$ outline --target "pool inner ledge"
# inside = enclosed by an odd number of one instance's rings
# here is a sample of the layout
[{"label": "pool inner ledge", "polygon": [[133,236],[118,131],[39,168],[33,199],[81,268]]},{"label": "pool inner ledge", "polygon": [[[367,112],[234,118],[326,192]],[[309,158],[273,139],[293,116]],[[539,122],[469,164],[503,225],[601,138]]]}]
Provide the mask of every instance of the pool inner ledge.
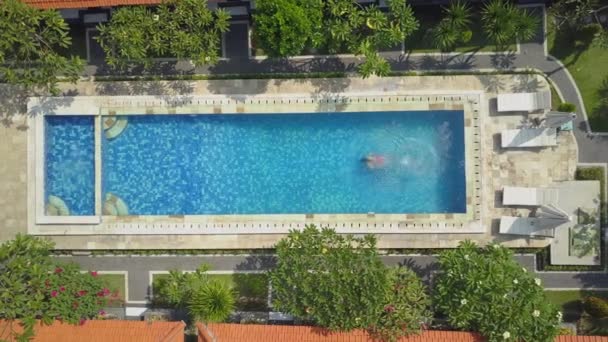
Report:
[{"label": "pool inner ledge", "polygon": [[[309,95],[291,94],[287,96],[267,95],[247,96],[243,95],[173,96],[162,97],[144,96],[84,96],[69,98],[31,98],[28,104],[29,112],[41,112],[45,115],[95,115],[95,216],[47,216],[44,212],[44,115],[31,116],[33,130],[29,132],[28,143],[35,148],[28,150],[28,201],[35,204],[35,215],[28,216],[28,233],[38,235],[133,235],[244,234],[284,234],[290,229],[300,229],[310,223],[333,228],[340,232],[348,233],[449,234],[477,234],[487,232],[481,221],[481,166],[482,143],[480,105],[483,100],[483,92],[475,91],[454,93],[450,92],[418,93],[410,91],[406,94],[390,93],[375,94],[368,92],[364,94],[353,93],[341,94],[326,98],[314,98]],[[102,116],[114,115],[195,114],[309,113],[384,111],[426,111],[431,110],[460,110],[464,112],[466,180],[466,214],[308,214],[286,215],[182,215],[160,216],[101,216],[101,152]]]}]

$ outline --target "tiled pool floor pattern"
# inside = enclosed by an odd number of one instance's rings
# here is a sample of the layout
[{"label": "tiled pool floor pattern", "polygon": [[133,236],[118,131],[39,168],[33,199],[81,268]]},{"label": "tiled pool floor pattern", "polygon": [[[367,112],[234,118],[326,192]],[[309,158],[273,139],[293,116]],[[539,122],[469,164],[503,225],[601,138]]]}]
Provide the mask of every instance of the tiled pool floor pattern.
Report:
[{"label": "tiled pool floor pattern", "polygon": [[95,215],[95,201],[94,160],[95,156],[94,145],[94,118],[90,116],[47,116],[45,122],[45,160],[44,164],[46,169],[45,178],[45,197],[54,196],[65,203],[71,215]]},{"label": "tiled pool floor pattern", "polygon": [[[462,111],[440,111],[393,112],[233,115],[129,115],[127,129],[117,138],[103,140],[103,192],[115,194],[127,203],[131,215],[182,215],[348,213],[464,213],[466,209],[464,146],[464,121]],[[361,159],[370,154],[383,157],[385,165],[377,169],[370,169]]]}]

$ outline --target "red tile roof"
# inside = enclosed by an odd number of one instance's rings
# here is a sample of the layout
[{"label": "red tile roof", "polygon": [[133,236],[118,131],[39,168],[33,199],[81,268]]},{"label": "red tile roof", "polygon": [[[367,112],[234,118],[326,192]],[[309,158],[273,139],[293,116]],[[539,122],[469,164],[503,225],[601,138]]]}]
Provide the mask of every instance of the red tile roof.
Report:
[{"label": "red tile roof", "polygon": [[[31,342],[55,342],[59,341],[64,342],[136,342],[183,342],[184,338],[184,322],[155,322],[151,323],[140,321],[100,320],[90,320],[81,325],[73,325],[56,321],[50,325],[45,325],[38,321],[35,327],[35,335]],[[0,321],[0,340],[5,341],[14,342],[15,341],[9,329],[4,329],[10,322],[4,321]],[[18,322],[13,322],[13,329],[18,333],[23,331]]]},{"label": "red tile roof", "polygon": [[[211,324],[205,325],[198,322],[197,327],[199,331],[198,342],[371,342],[375,342],[366,332],[359,330],[346,333],[332,333],[320,328],[304,326],[260,325],[234,324]],[[485,340],[477,334],[468,332],[454,331],[430,331],[425,331],[420,335],[401,338],[398,342],[481,342]],[[608,342],[608,337],[592,336],[559,336],[555,342]]]},{"label": "red tile roof", "polygon": [[[199,342],[297,342],[375,342],[366,332],[359,330],[346,333],[333,333],[320,328],[305,326],[259,325],[233,324],[212,324],[204,325],[199,323],[197,326],[199,331]],[[423,334],[400,339],[399,342],[481,342],[485,340],[478,335],[470,332],[446,331],[424,331]]]},{"label": "red tile roof", "polygon": [[[132,5],[154,5],[159,4],[162,0],[23,0],[25,3],[37,8],[44,9],[70,9],[85,8],[106,7],[110,7]],[[209,2],[221,2],[225,0],[209,0]]]}]

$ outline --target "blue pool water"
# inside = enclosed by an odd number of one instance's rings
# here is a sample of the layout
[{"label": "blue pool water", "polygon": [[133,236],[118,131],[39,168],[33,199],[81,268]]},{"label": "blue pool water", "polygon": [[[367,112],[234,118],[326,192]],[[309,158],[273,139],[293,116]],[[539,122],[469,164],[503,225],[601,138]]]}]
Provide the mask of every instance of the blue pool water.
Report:
[{"label": "blue pool water", "polygon": [[87,116],[45,116],[45,192],[46,196],[53,195],[63,200],[69,209],[71,215],[94,215],[94,134],[93,117]]},{"label": "blue pool water", "polygon": [[[103,192],[114,194],[126,202],[130,214],[151,215],[206,214],[377,213],[462,213],[466,211],[463,111],[425,111],[421,112],[381,112],[314,114],[242,115],[145,115],[128,117],[128,127],[115,139],[102,141]],[[360,160],[368,154],[382,155],[386,161],[382,168],[370,169]]]}]

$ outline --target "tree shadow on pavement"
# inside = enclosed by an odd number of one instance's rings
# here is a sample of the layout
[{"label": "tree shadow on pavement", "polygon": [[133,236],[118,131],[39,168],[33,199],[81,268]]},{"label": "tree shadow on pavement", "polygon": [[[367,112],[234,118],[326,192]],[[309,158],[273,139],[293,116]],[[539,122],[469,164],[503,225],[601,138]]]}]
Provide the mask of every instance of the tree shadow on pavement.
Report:
[{"label": "tree shadow on pavement", "polygon": [[515,52],[511,51],[506,51],[504,52],[497,52],[491,56],[491,62],[493,67],[497,69],[509,69],[513,68],[515,60],[517,56],[516,56]]},{"label": "tree shadow on pavement", "polygon": [[538,91],[541,87],[541,83],[540,83],[536,74],[518,74],[513,76],[517,82],[513,84],[511,90],[514,92],[533,92]]},{"label": "tree shadow on pavement", "polygon": [[422,280],[425,285],[429,286],[432,279],[432,273],[439,270],[439,264],[435,261],[427,264],[421,265],[413,259],[408,257],[404,257],[403,261],[398,263],[399,267],[406,267],[410,269],[416,273]]},{"label": "tree shadow on pavement", "polygon": [[242,271],[267,271],[275,267],[277,261],[276,256],[272,255],[251,255],[246,258],[246,260],[241,263],[235,266],[235,270]]},{"label": "tree shadow on pavement", "polygon": [[98,95],[119,96],[129,96],[144,95],[153,96],[164,101],[166,106],[173,107],[186,104],[191,101],[194,90],[194,81],[176,80],[168,81],[152,80],[150,81],[131,81],[109,82],[96,82],[95,89]]}]

